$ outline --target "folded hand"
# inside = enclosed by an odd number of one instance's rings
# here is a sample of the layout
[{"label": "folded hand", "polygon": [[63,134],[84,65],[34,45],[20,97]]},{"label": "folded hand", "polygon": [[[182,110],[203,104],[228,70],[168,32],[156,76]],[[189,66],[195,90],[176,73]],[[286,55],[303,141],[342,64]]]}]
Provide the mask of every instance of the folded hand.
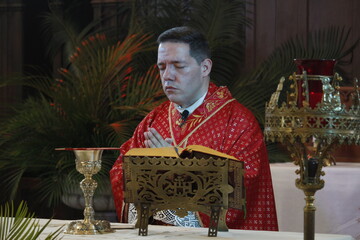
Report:
[{"label": "folded hand", "polygon": [[172,139],[170,138],[163,139],[163,137],[153,128],[149,128],[149,130],[148,131],[144,133],[145,140],[144,143],[147,148],[153,148],[166,147],[170,147],[172,142]]}]

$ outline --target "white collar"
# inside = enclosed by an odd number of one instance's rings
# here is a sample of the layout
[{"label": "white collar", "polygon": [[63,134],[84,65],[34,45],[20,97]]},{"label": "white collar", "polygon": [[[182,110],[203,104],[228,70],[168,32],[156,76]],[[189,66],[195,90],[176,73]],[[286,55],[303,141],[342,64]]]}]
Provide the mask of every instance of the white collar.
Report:
[{"label": "white collar", "polygon": [[183,108],[180,106],[176,104],[175,105],[177,110],[181,113],[186,110],[189,111],[189,115],[198,107],[202,104],[206,96],[207,92],[205,92],[205,94],[201,97],[194,103],[190,106],[186,107],[188,108]]}]

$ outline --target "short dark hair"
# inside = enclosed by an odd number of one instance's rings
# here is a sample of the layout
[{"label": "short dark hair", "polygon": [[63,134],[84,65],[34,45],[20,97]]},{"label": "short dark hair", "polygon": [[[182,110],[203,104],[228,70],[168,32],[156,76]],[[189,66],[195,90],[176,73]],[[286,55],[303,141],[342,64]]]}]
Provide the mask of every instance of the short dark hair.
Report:
[{"label": "short dark hair", "polygon": [[189,44],[190,51],[190,55],[200,64],[204,59],[212,57],[211,56],[210,50],[208,42],[205,37],[202,33],[190,27],[184,26],[172,28],[160,34],[157,40],[158,44],[165,42],[176,42],[185,43]]}]

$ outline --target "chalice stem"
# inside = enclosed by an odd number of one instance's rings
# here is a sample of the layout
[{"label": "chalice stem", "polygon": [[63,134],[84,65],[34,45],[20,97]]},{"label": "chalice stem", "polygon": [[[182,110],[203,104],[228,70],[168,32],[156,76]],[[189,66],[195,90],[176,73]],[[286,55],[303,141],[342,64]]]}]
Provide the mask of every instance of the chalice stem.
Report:
[{"label": "chalice stem", "polygon": [[91,175],[85,175],[85,179],[81,181],[80,186],[84,194],[85,203],[84,216],[84,223],[89,224],[95,221],[94,218],[93,199],[94,192],[97,187],[97,185],[96,181],[91,178],[93,176]]},{"label": "chalice stem", "polygon": [[316,209],[314,205],[314,199],[315,201],[314,194],[310,195],[306,194],[305,201],[306,199],[306,205],[304,208],[304,240],[314,240],[315,230],[315,213]]}]

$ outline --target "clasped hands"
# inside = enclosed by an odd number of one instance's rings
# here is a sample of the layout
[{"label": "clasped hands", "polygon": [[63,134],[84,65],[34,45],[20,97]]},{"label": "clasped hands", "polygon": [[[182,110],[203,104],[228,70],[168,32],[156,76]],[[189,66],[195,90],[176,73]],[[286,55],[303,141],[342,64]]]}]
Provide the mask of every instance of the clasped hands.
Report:
[{"label": "clasped hands", "polygon": [[155,148],[166,147],[170,147],[173,141],[171,138],[167,138],[165,139],[153,128],[149,128],[147,132],[144,132],[145,141],[144,142],[146,148]]}]

